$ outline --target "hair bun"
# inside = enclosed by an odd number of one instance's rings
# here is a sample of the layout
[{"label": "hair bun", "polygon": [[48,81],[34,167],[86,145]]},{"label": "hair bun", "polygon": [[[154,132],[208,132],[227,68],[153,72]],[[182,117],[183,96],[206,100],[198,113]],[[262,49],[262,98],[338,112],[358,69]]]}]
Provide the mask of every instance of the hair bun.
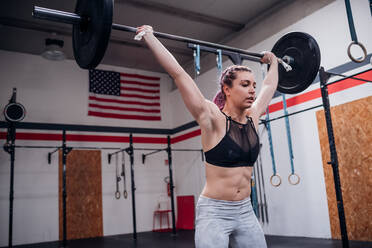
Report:
[{"label": "hair bun", "polygon": [[221,89],[215,96],[213,100],[213,101],[217,106],[219,109],[223,109],[223,108],[225,104],[225,97],[222,92]]}]

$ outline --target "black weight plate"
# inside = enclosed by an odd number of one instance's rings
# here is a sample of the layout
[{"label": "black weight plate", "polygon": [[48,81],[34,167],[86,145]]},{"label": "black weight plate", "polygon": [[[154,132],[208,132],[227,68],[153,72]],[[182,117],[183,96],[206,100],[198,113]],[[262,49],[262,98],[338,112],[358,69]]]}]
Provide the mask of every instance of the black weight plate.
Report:
[{"label": "black weight plate", "polygon": [[80,67],[84,69],[94,69],[100,62],[104,55],[110,38],[113,14],[113,0],[78,0],[76,6],[75,13],[81,16],[82,20],[80,24],[73,25],[73,47],[75,60]]},{"label": "black weight plate", "polygon": [[272,51],[278,58],[282,58],[287,55],[293,58],[294,62],[290,64],[292,67],[292,71],[286,72],[283,66],[279,65],[279,82],[277,90],[282,93],[287,93],[292,94],[301,92],[311,85],[317,75],[320,65],[321,56],[319,47],[315,39],[309,34],[301,32],[291,32],[280,38],[275,44]]}]

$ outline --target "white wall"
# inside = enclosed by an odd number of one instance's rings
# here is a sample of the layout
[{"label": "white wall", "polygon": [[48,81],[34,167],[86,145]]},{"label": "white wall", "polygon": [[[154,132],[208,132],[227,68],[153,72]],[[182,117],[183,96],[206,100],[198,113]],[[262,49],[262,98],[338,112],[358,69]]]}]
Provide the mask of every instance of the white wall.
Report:
[{"label": "white wall", "polygon": [[[120,120],[87,116],[88,96],[88,71],[82,70],[71,59],[59,62],[50,62],[38,56],[11,52],[0,50],[0,108],[3,109],[11,95],[13,86],[17,88],[17,101],[23,104],[28,112],[23,122],[53,123],[87,125],[150,128],[170,128],[172,120],[169,115],[171,106],[168,102],[168,93],[171,87],[170,77],[164,74],[110,66],[100,65],[99,69],[113,70],[120,72],[138,73],[160,77],[162,121],[148,121]],[[47,153],[55,149],[33,149],[17,148],[16,153],[14,191],[13,237],[13,245],[58,240],[58,155],[54,154],[51,166],[47,164]],[[168,167],[163,165],[167,156],[165,152],[149,157],[143,166],[141,162],[141,151],[135,151],[135,167],[137,232],[152,230],[153,211],[157,206],[160,195],[166,193],[166,185],[163,180],[168,174]],[[114,199],[115,185],[115,165],[107,165],[107,153],[113,151],[103,150],[102,155],[103,219],[104,235],[133,233],[132,216],[130,170],[128,156],[126,156],[126,171],[128,199],[124,200],[123,196],[118,200]],[[9,192],[10,172],[10,156],[1,149],[0,154],[0,246],[8,245]],[[116,143],[68,142],[68,146],[128,147],[127,143]],[[16,140],[18,145],[60,146],[62,142],[46,141],[34,141]],[[118,133],[67,132],[71,134],[122,136],[128,136],[128,134]],[[135,147],[160,148],[166,145],[146,144],[134,144]],[[18,128],[17,132],[27,132],[62,133],[57,131],[23,130]],[[135,137],[161,137],[165,135],[152,135],[134,134]],[[120,181],[120,191],[123,192],[123,185]],[[0,132],[7,131],[0,128]],[[4,120],[3,114],[0,120]]]},{"label": "white wall", "polygon": [[[80,69],[73,61],[49,62],[38,56],[0,51],[0,109],[7,104],[13,86],[18,88],[17,98],[27,109],[26,122],[34,122],[152,128],[173,128],[192,121],[192,117],[185,108],[177,91],[170,93],[171,83],[167,75],[103,65],[98,68],[119,71],[139,72],[162,77],[161,90],[162,122],[131,121],[87,117],[88,81],[88,72]],[[269,185],[268,179],[272,173],[266,132],[262,135],[264,171],[270,218],[270,223],[264,226],[265,234],[330,238],[330,231],[326,196],[315,113],[316,109],[290,118],[294,151],[296,172],[301,176],[301,183],[297,186],[290,186],[286,180],[290,169],[283,119],[272,123],[273,138],[278,173],[283,176],[283,184],[278,188],[274,188]],[[58,185],[57,156],[54,157],[51,165],[47,165],[46,156],[50,149],[17,149],[15,172],[15,187],[13,244],[20,244],[58,240]],[[314,36],[319,43],[322,55],[322,65],[328,69],[350,62],[345,52],[350,40],[344,2],[338,0],[283,29],[282,23],[290,22],[298,12],[305,12],[310,1],[296,1],[285,9],[262,21],[235,40],[236,47],[243,47],[253,34],[265,31],[271,32],[272,36],[247,49],[253,51],[270,50],[277,39],[289,31],[304,31]],[[167,154],[163,152],[147,158],[146,165],[141,164],[141,152],[135,152],[135,163],[137,231],[149,231],[152,227],[152,213],[159,197],[165,190],[163,179],[168,173],[168,168],[163,164]],[[127,158],[127,179],[128,199],[114,200],[115,183],[114,179],[115,167],[107,164],[106,156],[108,151],[102,151],[103,207],[104,235],[112,235],[132,232],[130,181],[129,163]],[[205,182],[203,165],[199,152],[173,152],[173,165],[175,177],[176,195],[194,195],[197,199]],[[7,246],[8,238],[9,175],[9,155],[0,150],[0,246]],[[367,0],[352,1],[355,25],[359,40],[364,43],[370,54],[372,50],[371,31],[371,16]],[[340,104],[371,95],[370,85],[364,84],[329,96],[332,105]],[[212,99],[217,90],[216,84],[217,72],[215,68],[199,76],[197,82],[206,98]],[[200,137],[197,137],[175,144],[173,148],[201,148]],[[88,146],[125,147],[128,144],[112,143],[94,143],[72,142],[68,145]],[[320,104],[320,98],[312,101],[288,108],[289,113]],[[59,146],[60,142],[23,141],[18,139],[17,145],[48,145]],[[254,63],[246,62],[255,71],[258,82],[262,80],[259,66]],[[372,67],[368,65],[345,73],[352,74]],[[162,145],[134,144],[138,147],[158,147]],[[270,115],[274,117],[281,115],[281,110]],[[318,85],[312,85],[309,90],[318,88]],[[273,99],[272,104],[281,100]],[[198,129],[196,127],[183,133]],[[226,61],[224,67],[231,63]],[[124,134],[109,134],[122,136]],[[1,114],[0,119],[5,120]],[[161,135],[150,135],[156,137]]]},{"label": "white wall", "polygon": [[[289,159],[284,119],[271,122],[277,171],[281,176],[283,180],[281,187],[275,188],[270,185],[269,179],[272,174],[272,168],[267,135],[266,131],[262,132],[263,127],[260,125],[261,141],[263,143],[262,154],[265,185],[268,202],[270,223],[263,225],[264,233],[273,235],[296,236],[331,238],[327,201],[316,118],[315,113],[320,108],[289,117],[293,144],[295,171],[302,177],[299,185],[293,186],[288,183],[287,178],[291,171]],[[259,51],[270,50],[277,40],[287,32],[300,31],[308,33],[316,39],[320,47],[322,58],[321,64],[327,70],[350,62],[346,50],[351,41],[345,8],[344,1],[338,0],[332,3],[285,28],[277,29],[283,23],[287,22],[300,12],[305,12],[311,1],[298,1],[259,23],[234,41],[236,47],[243,47],[256,33],[260,34],[271,31],[273,35],[251,47],[246,47],[248,51]],[[371,27],[371,16],[368,0],[351,1],[355,26],[359,41],[363,43],[370,55],[372,52]],[[199,178],[204,172],[204,168],[191,165],[191,169],[184,164],[177,167],[177,182],[179,189],[183,189],[182,194],[192,194],[197,195],[201,192],[201,188],[189,187],[189,178],[184,179],[183,175],[187,170],[192,171],[197,185],[203,184]],[[372,91],[369,84],[365,84],[330,95],[330,101],[332,106],[345,103],[371,95]],[[216,81],[217,70],[213,69],[197,77],[197,83],[202,92],[207,99],[212,99],[218,89]],[[173,114],[175,126],[192,121],[192,117],[187,111],[183,103],[179,101],[180,96],[178,91],[173,91],[171,100],[174,104]],[[287,108],[290,113],[321,104],[321,99],[316,99],[311,101]],[[262,82],[262,74],[259,64],[251,62],[244,62],[254,70],[258,82]],[[188,145],[200,147],[200,136],[176,145]],[[343,73],[348,75],[372,68],[370,64]],[[269,116],[274,118],[282,115],[284,111],[277,111]],[[309,87],[308,91],[319,88],[319,82]],[[272,104],[281,101],[281,96],[272,100]],[[232,63],[228,61],[223,64],[224,68]],[[340,78],[332,78],[331,81]],[[356,54],[360,51],[356,50]]]},{"label": "white wall", "polygon": [[[26,107],[27,115],[23,122],[30,122],[65,123],[84,125],[101,125],[110,126],[133,127],[169,128],[171,124],[167,114],[171,107],[168,103],[167,93],[169,92],[171,85],[170,79],[168,75],[159,73],[140,70],[103,65],[99,65],[97,69],[112,70],[119,72],[138,73],[145,75],[156,76],[160,77],[161,105],[161,113],[162,121],[148,121],[124,120],[105,118],[98,118],[87,115],[89,90],[88,71],[79,68],[73,60],[55,61],[48,61],[39,56],[11,52],[0,50],[0,70],[1,80],[0,105],[2,108],[7,104],[12,92],[13,87],[17,87],[17,99]],[[4,120],[3,114],[0,119]]]}]

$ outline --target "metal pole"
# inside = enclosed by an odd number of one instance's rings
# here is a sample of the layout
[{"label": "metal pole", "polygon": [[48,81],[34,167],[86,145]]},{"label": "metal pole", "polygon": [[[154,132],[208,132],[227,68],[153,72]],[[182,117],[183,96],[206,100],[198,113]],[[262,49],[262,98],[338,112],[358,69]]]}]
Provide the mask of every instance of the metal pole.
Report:
[{"label": "metal pole", "polygon": [[132,210],[133,228],[133,239],[135,240],[137,239],[136,222],[136,212],[135,205],[136,207],[135,200],[135,193],[136,187],[135,189],[134,172],[134,165],[133,138],[132,133],[130,133],[129,140],[130,141],[129,148],[126,150],[128,154],[130,157],[130,162],[131,178],[131,182],[132,200]]},{"label": "metal pole", "polygon": [[7,133],[7,141],[5,145],[4,146],[4,150],[10,154],[10,180],[9,201],[9,220],[8,241],[8,246],[13,248],[12,244],[13,222],[13,212],[14,190],[14,176],[15,154],[15,139],[16,131],[15,124],[13,123],[9,123],[9,125]]},{"label": "metal pole", "polygon": [[66,202],[67,195],[66,184],[66,167],[67,155],[69,152],[69,148],[66,147],[66,132],[67,131],[63,130],[62,145],[62,164],[63,168],[62,175],[62,187],[63,193],[62,191],[63,209],[63,247],[67,247],[67,231]]},{"label": "metal pole", "polygon": [[168,159],[169,173],[170,183],[171,199],[172,217],[172,233],[175,234],[176,234],[176,226],[175,222],[176,222],[175,218],[175,214],[174,197],[174,186],[173,182],[172,163],[172,157],[171,140],[169,134],[167,137],[167,147]]},{"label": "metal pole", "polygon": [[10,181],[10,187],[9,206],[9,247],[12,247],[12,242],[13,224],[13,211],[14,193],[14,175],[15,149],[16,148],[12,147],[10,148],[11,162]]},{"label": "metal pole", "polygon": [[330,106],[328,94],[328,89],[326,84],[328,79],[329,79],[329,75],[325,72],[323,67],[321,67],[319,72],[320,78],[320,82],[321,92],[324,109],[326,123],[329,143],[331,161],[327,163],[332,165],[337,203],[339,218],[340,227],[342,239],[343,248],[349,248],[349,242],[347,232],[345,216],[342,196],[342,192],[340,179],[338,167],[338,161],[336,147],[335,143],[332,123]]}]

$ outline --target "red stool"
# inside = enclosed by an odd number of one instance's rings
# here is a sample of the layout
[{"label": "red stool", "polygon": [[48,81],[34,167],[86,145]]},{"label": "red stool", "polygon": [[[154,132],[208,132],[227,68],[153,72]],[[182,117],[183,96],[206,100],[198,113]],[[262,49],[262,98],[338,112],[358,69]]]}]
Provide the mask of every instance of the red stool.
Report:
[{"label": "red stool", "polygon": [[[169,213],[172,211],[170,210],[156,210],[154,211],[153,220],[153,232],[168,232],[172,230],[170,227],[169,218]],[[164,215],[166,216],[168,228],[162,228],[162,220]],[[157,229],[155,229],[156,219],[157,215],[160,219],[160,227]]]}]

